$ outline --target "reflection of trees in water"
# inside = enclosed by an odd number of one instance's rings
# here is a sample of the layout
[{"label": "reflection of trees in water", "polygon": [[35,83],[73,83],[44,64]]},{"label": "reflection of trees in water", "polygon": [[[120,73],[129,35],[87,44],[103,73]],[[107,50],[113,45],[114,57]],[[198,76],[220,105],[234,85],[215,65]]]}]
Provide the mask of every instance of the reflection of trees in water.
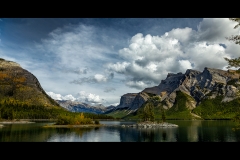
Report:
[{"label": "reflection of trees in water", "polygon": [[123,142],[175,142],[176,140],[176,136],[177,128],[120,128],[120,140]]},{"label": "reflection of trees in water", "polygon": [[213,121],[209,120],[210,121],[203,121],[202,135],[202,139],[201,141],[221,142],[239,142],[240,140],[240,130],[239,132],[235,132],[232,130],[232,126],[234,126],[234,124],[233,122],[229,120],[230,121],[224,120],[217,120]]},{"label": "reflection of trees in water", "polygon": [[81,139],[84,133],[85,134],[93,130],[96,131],[100,128],[98,127],[94,128],[72,128],[68,131],[73,132],[80,136]]},{"label": "reflection of trees in water", "polygon": [[0,141],[3,142],[43,142],[48,140],[51,136],[52,135],[56,133],[56,130],[53,128],[48,128],[46,129],[34,124],[33,125],[25,124],[14,124],[9,125],[5,125],[5,127],[0,130]]},{"label": "reflection of trees in water", "polygon": [[235,125],[231,122],[233,121],[223,120],[206,120],[200,121],[195,120],[197,121],[182,121],[178,122],[179,128],[178,132],[177,133],[177,141],[182,142],[239,142],[240,140],[240,131],[234,133],[232,130],[232,126]]},{"label": "reflection of trees in water", "polygon": [[202,123],[202,121],[191,121],[191,123],[187,129],[187,134],[188,142],[198,142],[200,137],[198,136],[200,136],[199,133],[202,133],[198,131],[200,130],[201,131]]}]

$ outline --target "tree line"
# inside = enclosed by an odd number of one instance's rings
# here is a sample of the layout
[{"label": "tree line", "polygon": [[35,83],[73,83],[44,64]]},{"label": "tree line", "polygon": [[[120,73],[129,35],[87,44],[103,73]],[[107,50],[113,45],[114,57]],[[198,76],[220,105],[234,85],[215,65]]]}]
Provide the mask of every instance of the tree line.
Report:
[{"label": "tree line", "polygon": [[[46,106],[40,105],[32,105],[24,103],[18,103],[14,101],[10,101],[6,100],[4,102],[0,103],[0,119],[6,119],[10,120],[17,119],[56,119],[61,115],[73,117],[77,115],[79,115],[79,113],[72,112],[68,111],[65,109],[57,106],[53,107]],[[113,117],[111,116],[98,114],[90,113],[83,113],[86,118],[95,119],[113,119]]]}]

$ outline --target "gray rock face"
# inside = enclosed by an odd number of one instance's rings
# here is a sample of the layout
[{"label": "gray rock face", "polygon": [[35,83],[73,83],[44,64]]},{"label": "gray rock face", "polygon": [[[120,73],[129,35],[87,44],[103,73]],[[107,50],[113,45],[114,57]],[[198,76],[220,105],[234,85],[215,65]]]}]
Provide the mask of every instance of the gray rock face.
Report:
[{"label": "gray rock face", "polygon": [[149,96],[148,97],[147,93],[141,92],[139,93],[129,93],[122,96],[120,100],[120,104],[117,106],[116,107],[113,111],[116,110],[126,109],[128,110],[128,114],[129,114],[135,111],[145,102],[146,102]]},{"label": "gray rock face", "polygon": [[143,92],[150,93],[154,94],[161,95],[161,97],[166,98],[167,95],[171,93],[178,87],[179,87],[180,83],[180,81],[184,78],[184,74],[180,73],[175,74],[171,73],[168,74],[166,79],[161,81],[161,83],[157,86],[151,88],[147,88],[143,90]]},{"label": "gray rock face", "polygon": [[141,92],[139,93],[138,93],[136,97],[134,99],[130,107],[129,108],[132,112],[136,111],[144,102],[146,102],[149,97],[146,93],[142,92]]},{"label": "gray rock face", "polygon": [[132,103],[137,95],[137,93],[127,93],[128,94],[124,94],[122,97],[121,95],[120,103],[117,107],[117,109],[126,108],[127,108],[131,107]]}]

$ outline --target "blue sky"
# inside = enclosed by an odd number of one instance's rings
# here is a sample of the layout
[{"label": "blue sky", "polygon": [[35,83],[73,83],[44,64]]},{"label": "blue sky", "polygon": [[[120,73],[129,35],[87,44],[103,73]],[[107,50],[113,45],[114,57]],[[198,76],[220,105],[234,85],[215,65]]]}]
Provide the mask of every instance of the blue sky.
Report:
[{"label": "blue sky", "polygon": [[224,38],[233,35],[239,34],[239,29],[232,29],[237,24],[225,18],[131,18],[0,18],[0,57],[9,60],[16,62],[36,76],[44,89],[53,99],[74,100],[94,104],[102,103],[104,105],[116,104],[120,102],[120,98],[123,94],[141,92],[144,88],[159,85],[162,79],[165,79],[168,73],[176,73],[180,72],[185,73],[186,69],[193,69],[201,71],[206,67],[224,69],[228,65],[223,57],[235,58],[240,56],[240,46],[229,41]]}]

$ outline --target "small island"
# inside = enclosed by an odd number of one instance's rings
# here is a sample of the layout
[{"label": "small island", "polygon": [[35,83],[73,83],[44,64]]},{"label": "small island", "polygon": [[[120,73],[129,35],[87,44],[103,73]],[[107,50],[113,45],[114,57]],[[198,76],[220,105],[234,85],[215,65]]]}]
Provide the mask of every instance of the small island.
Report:
[{"label": "small island", "polygon": [[78,114],[73,116],[65,115],[60,115],[57,119],[56,123],[52,125],[50,125],[42,126],[45,128],[80,128],[91,127],[95,127],[104,126],[104,125],[99,123],[99,120],[93,120],[90,118],[86,118],[83,113]]},{"label": "small island", "polygon": [[138,124],[128,125],[120,125],[123,127],[130,127],[145,128],[152,128],[167,127],[178,127],[178,125],[169,123],[167,122],[157,122],[147,121],[143,121],[145,122],[136,123]]}]

